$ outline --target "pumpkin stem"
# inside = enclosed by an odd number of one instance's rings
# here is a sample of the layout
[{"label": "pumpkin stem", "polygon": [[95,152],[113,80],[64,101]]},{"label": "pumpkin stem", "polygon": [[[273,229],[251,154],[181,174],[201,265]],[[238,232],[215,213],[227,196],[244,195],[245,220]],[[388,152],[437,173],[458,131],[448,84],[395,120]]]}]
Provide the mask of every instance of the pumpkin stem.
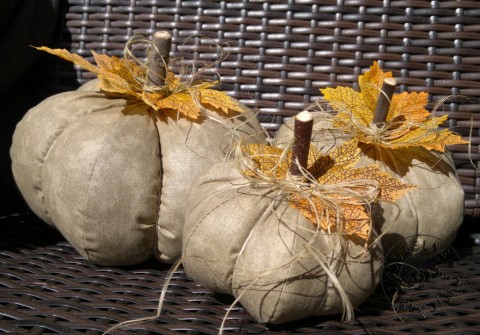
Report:
[{"label": "pumpkin stem", "polygon": [[311,113],[307,111],[304,111],[296,115],[295,119],[294,130],[294,142],[292,150],[292,155],[291,162],[289,170],[290,174],[294,176],[302,176],[302,170],[307,168],[310,145],[313,126],[313,117]]},{"label": "pumpkin stem", "polygon": [[396,84],[396,80],[393,78],[385,78],[378,99],[373,119],[372,124],[380,124],[385,122],[387,117]]},{"label": "pumpkin stem", "polygon": [[152,39],[152,46],[148,49],[147,54],[147,71],[148,85],[160,87],[164,86],[165,84],[166,77],[172,38],[171,34],[167,31],[158,31],[153,34]]}]

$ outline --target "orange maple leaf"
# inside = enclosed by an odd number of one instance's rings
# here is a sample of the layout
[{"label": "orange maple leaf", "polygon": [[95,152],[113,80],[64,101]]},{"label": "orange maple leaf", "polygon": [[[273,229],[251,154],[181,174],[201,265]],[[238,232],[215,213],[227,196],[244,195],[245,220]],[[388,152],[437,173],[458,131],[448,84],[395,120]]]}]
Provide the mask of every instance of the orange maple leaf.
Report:
[{"label": "orange maple leaf", "polygon": [[252,144],[243,146],[242,151],[250,164],[241,172],[254,183],[269,183],[279,185],[288,196],[290,206],[299,210],[303,215],[314,223],[318,223],[324,231],[338,232],[356,236],[366,241],[372,224],[366,205],[373,201],[380,200],[394,201],[401,197],[415,186],[405,184],[378,169],[377,165],[360,168],[353,168],[360,158],[360,151],[357,140],[353,139],[335,148],[327,154],[322,153],[312,146],[310,148],[306,174],[311,178],[309,183],[297,183],[289,181],[288,174],[292,155],[291,151],[286,151],[280,148],[259,144]]},{"label": "orange maple leaf", "polygon": [[230,97],[226,93],[213,89],[217,82],[197,82],[189,80],[182,80],[167,70],[165,85],[154,90],[146,89],[147,75],[146,69],[130,59],[124,59],[113,56],[98,54],[92,51],[97,67],[80,56],[63,49],[51,49],[45,46],[36,48],[67,60],[97,75],[100,80],[99,88],[106,92],[123,94],[142,101],[156,111],[173,111],[193,120],[201,118],[203,109],[212,110],[220,114],[241,113],[247,110],[238,101]]},{"label": "orange maple leaf", "polygon": [[446,129],[440,131],[439,126],[446,120],[447,116],[435,117],[425,109],[427,102],[428,94],[423,92],[418,93],[414,92],[410,93],[405,92],[393,95],[385,123],[379,126],[372,123],[376,106],[384,79],[392,77],[392,73],[382,71],[376,61],[373,65],[365,74],[359,76],[360,93],[348,87],[326,88],[320,90],[324,97],[337,113],[334,118],[334,126],[341,128],[346,132],[351,134],[361,142],[385,148],[395,149],[412,146],[422,146],[430,150],[445,151],[445,146],[452,144],[463,144],[468,143],[459,136]]}]

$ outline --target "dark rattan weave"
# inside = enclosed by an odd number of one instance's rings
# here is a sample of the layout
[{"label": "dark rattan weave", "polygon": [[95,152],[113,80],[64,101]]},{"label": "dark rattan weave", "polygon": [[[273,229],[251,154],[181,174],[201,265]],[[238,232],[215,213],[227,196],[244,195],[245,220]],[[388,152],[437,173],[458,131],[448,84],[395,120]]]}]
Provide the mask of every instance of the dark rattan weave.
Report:
[{"label": "dark rattan weave", "polygon": [[[81,258],[57,232],[29,214],[0,217],[0,331],[18,334],[100,334],[108,328],[122,321],[154,315],[162,286],[170,268],[155,261],[130,268],[97,267]],[[356,311],[357,317],[354,321],[342,323],[339,316],[331,318],[312,318],[281,326],[271,326],[255,323],[240,306],[234,307],[228,318],[225,328],[228,333],[282,334],[299,333],[348,334],[403,334],[418,333],[441,334],[480,334],[480,247],[475,247],[456,254],[452,248],[443,253],[434,252],[423,257],[418,257],[410,262],[423,272],[413,273],[393,267],[387,268],[381,285],[373,296]],[[179,270],[174,276],[164,302],[164,313],[155,321],[145,322],[118,330],[114,334],[217,334],[223,317],[231,301],[225,297],[219,296],[187,279],[183,271]],[[403,276],[405,289],[401,289],[388,273]],[[393,310],[389,302],[396,290],[399,294],[394,305],[397,311]]]},{"label": "dark rattan weave", "polygon": [[[447,125],[468,139],[472,129],[471,149],[464,145],[451,148],[466,195],[466,215],[480,216],[480,175],[478,171],[480,156],[480,1],[308,0],[274,0],[270,1],[248,0],[209,1],[147,0],[69,0],[65,3],[55,45],[91,58],[90,50],[121,56],[125,42],[135,33],[150,35],[154,30],[167,29],[173,34],[172,56],[184,59],[183,65],[194,59],[200,66],[205,62],[216,65],[205,73],[220,76],[223,89],[249,106],[258,110],[260,120],[267,129],[274,131],[283,123],[285,117],[291,116],[320,97],[319,88],[341,85],[355,85],[358,76],[376,60],[386,69],[392,70],[403,90],[429,92],[432,103],[453,94],[454,96],[438,109],[438,113],[449,113],[450,118]],[[44,72],[38,78],[45,95],[73,88],[89,79],[92,75],[49,56],[45,56]],[[216,62],[222,55],[220,50],[226,53],[222,62]],[[216,48],[215,43],[225,48]]]}]

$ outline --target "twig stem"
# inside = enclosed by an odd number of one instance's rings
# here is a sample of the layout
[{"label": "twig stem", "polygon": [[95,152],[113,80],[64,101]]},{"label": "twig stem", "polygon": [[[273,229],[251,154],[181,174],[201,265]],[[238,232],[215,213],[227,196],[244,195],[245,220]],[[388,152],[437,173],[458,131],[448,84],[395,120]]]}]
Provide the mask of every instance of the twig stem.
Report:
[{"label": "twig stem", "polygon": [[377,124],[385,122],[387,117],[396,84],[396,80],[393,78],[385,78],[378,99],[372,123]]},{"label": "twig stem", "polygon": [[148,86],[158,86],[160,87],[165,85],[165,82],[170,51],[172,38],[170,33],[166,31],[158,31],[153,34],[152,39],[152,44],[147,51],[147,68]]},{"label": "twig stem", "polygon": [[301,176],[302,174],[301,170],[307,168],[308,160],[308,156],[310,147],[312,131],[313,127],[313,117],[311,113],[307,111],[304,111],[296,115],[295,119],[294,130],[294,142],[292,150],[292,158],[289,170],[290,174],[296,176]]}]

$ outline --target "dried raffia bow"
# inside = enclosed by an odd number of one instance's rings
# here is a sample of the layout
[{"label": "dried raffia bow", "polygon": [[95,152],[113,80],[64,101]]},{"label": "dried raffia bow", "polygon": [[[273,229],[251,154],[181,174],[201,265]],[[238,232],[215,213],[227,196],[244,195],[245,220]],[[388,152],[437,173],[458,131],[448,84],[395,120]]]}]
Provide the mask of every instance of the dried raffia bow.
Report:
[{"label": "dried raffia bow", "polygon": [[334,117],[333,122],[334,127],[339,128],[357,138],[359,142],[384,148],[393,149],[417,146],[422,146],[429,150],[445,152],[445,145],[469,143],[447,129],[440,130],[439,126],[447,119],[447,115],[437,117],[432,115],[425,107],[427,103],[428,94],[424,92],[405,92],[398,94],[393,94],[396,83],[391,72],[383,72],[376,61],[365,74],[359,76],[360,93],[349,87],[341,87],[320,89],[324,98],[337,113]]},{"label": "dried raffia bow", "polygon": [[[127,43],[124,59],[92,52],[97,66],[93,65],[85,59],[64,49],[53,49],[43,46],[37,48],[70,61],[84,69],[96,74],[100,80],[99,88],[104,91],[112,93],[119,93],[142,101],[156,111],[173,111],[193,120],[197,120],[201,117],[202,107],[215,111],[220,114],[241,113],[246,109],[224,92],[213,89],[218,82],[206,82],[181,79],[168,70],[168,58],[171,42],[171,35],[165,31],[158,31],[153,36],[151,41],[144,37],[134,36]],[[150,45],[147,65],[142,64],[135,58],[131,59],[128,47],[137,42],[147,43]]]},{"label": "dried raffia bow", "polygon": [[[309,146],[310,138],[307,131],[307,141],[296,136],[295,142],[307,143],[298,147],[294,142],[292,150],[257,144],[244,145],[239,149],[240,165],[240,170],[245,178],[255,187],[278,187],[280,195],[287,198],[290,206],[297,209],[308,219],[319,226],[322,231],[356,237],[366,243],[371,230],[371,222],[368,207],[371,203],[378,200],[395,201],[415,186],[404,183],[379,170],[378,165],[372,165],[360,168],[353,168],[360,158],[360,151],[357,140],[353,139],[332,150],[327,154],[320,153],[314,146]],[[297,115],[295,128],[303,122],[312,122],[313,118],[309,112],[303,112]]]}]

